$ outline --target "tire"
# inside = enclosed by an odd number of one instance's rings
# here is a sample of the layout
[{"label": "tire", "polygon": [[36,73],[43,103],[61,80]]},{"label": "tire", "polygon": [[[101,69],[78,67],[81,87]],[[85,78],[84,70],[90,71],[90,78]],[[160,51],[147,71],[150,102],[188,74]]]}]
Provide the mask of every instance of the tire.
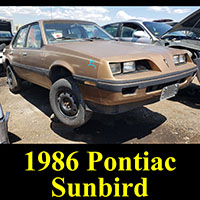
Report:
[{"label": "tire", "polygon": [[4,66],[0,65],[0,73],[3,72],[3,67]]},{"label": "tire", "polygon": [[89,114],[89,118],[85,109],[85,105],[83,100],[79,89],[73,81],[72,78],[62,78],[55,82],[52,86],[50,90],[49,97],[51,107],[56,117],[64,124],[70,127],[75,128],[82,126],[82,125],[88,121],[91,116],[91,114]]},{"label": "tire", "polygon": [[22,87],[22,82],[20,78],[19,78],[15,72],[11,67],[9,64],[6,69],[7,83],[8,83],[9,89],[11,92],[15,94],[20,92]]}]

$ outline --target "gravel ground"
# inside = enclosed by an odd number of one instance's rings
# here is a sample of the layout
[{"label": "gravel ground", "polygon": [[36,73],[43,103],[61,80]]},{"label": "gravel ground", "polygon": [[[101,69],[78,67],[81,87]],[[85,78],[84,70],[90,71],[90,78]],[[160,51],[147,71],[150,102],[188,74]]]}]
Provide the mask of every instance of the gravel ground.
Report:
[{"label": "gravel ground", "polygon": [[52,113],[48,99],[48,90],[32,84],[25,82],[23,91],[19,94],[15,95],[9,92],[5,77],[0,77],[0,102],[2,105],[4,112],[10,112],[11,114],[9,120],[9,136],[11,143],[86,143],[90,144],[105,143],[132,143],[200,143],[200,85],[196,78],[188,88],[180,91],[176,97],[140,108],[134,110],[126,113],[115,116],[111,116],[99,114],[94,114],[91,120],[83,126],[74,130],[67,127],[60,123],[54,122]]}]

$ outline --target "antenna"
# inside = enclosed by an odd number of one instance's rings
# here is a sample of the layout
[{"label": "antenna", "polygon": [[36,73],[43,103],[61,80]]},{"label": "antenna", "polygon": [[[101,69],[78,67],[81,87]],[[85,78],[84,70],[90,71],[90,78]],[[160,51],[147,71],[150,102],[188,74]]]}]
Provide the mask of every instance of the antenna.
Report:
[{"label": "antenna", "polygon": [[52,6],[50,6],[51,16],[51,20],[52,18]]}]

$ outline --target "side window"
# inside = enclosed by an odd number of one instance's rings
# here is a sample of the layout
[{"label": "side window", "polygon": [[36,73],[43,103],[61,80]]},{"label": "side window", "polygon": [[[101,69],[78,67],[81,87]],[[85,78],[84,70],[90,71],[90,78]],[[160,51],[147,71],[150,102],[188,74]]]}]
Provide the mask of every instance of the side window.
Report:
[{"label": "side window", "polygon": [[33,25],[31,26],[28,34],[27,45],[27,46],[25,47],[30,48],[36,49],[41,48],[41,44],[42,40],[41,32],[38,24]]},{"label": "side window", "polygon": [[134,32],[139,31],[143,31],[143,30],[139,25],[132,23],[126,23],[128,24],[124,24],[121,31],[121,37],[132,37],[130,38],[134,37]]},{"label": "side window", "polygon": [[13,48],[23,48],[25,44],[27,31],[28,29],[28,27],[21,29],[18,33],[13,43]]},{"label": "side window", "polygon": [[108,32],[108,33],[114,37],[117,37],[117,33],[119,25],[120,24],[111,24],[113,25],[108,25],[103,28]]},{"label": "side window", "polygon": [[122,29],[121,33],[121,37],[133,37],[133,33],[136,31],[134,29],[129,27],[123,26]]}]

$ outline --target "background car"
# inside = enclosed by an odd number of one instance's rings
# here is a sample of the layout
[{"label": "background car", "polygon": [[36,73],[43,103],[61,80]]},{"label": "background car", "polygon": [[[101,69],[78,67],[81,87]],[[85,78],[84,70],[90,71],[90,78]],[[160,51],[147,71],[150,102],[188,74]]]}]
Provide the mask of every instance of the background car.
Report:
[{"label": "background car", "polygon": [[[162,36],[172,29],[172,26],[169,25],[165,23],[147,21],[135,20],[130,20],[128,21],[110,24],[103,26],[104,29],[110,34],[117,39],[121,40],[122,41],[128,41],[146,43],[155,43],[159,41]],[[187,38],[187,37],[183,32],[179,31],[175,31],[166,35],[165,34],[165,38]]]},{"label": "background car", "polygon": [[191,56],[193,60],[200,57],[199,55],[200,49],[200,21],[199,23],[200,15],[200,9],[184,19],[179,23],[175,24],[172,28],[169,24],[151,21],[132,20],[120,22],[104,25],[103,28],[111,35],[119,40],[123,41],[127,41],[143,43],[150,43],[158,45],[167,46],[176,48],[189,50]]},{"label": "background car", "polygon": [[9,20],[4,19],[0,19],[0,74],[4,69],[2,64],[3,50],[7,44],[8,45],[9,45],[13,37],[12,30],[12,20],[8,19]]}]

